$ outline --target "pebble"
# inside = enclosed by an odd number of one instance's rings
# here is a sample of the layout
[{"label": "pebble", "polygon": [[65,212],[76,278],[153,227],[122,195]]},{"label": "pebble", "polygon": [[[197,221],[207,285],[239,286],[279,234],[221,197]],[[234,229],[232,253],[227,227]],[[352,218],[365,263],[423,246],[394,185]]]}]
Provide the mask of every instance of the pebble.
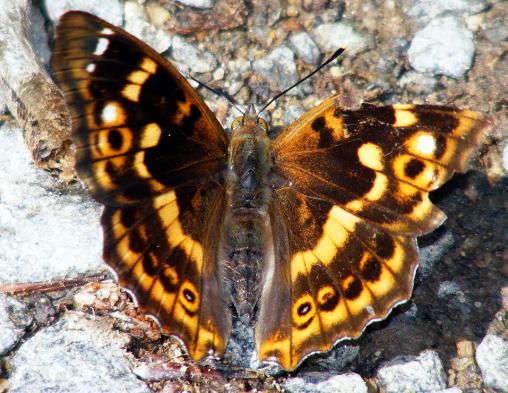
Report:
[{"label": "pebble", "polygon": [[0,188],[1,192],[0,203],[0,283],[51,281],[64,277],[72,278],[87,274],[103,272],[106,268],[102,258],[102,230],[100,226],[100,214],[102,209],[86,195],[85,191],[76,186],[74,193],[79,189],[82,195],[60,192],[50,192],[60,186],[47,173],[34,167],[21,135],[21,130],[6,125],[0,126]]},{"label": "pebble", "polygon": [[44,4],[47,14],[54,23],[57,22],[61,15],[70,10],[77,10],[89,12],[117,26],[121,26],[123,22],[123,4],[118,0],[49,0],[45,0]]},{"label": "pebble", "polygon": [[320,53],[319,49],[314,41],[308,33],[304,31],[296,33],[292,34],[289,40],[292,48],[296,52],[297,56],[307,63],[315,65],[319,61]]},{"label": "pebble", "polygon": [[217,67],[217,60],[211,53],[200,50],[193,45],[189,43],[179,35],[174,35],[172,43],[172,51],[171,51],[173,59],[189,68],[191,72],[204,73],[211,72]]},{"label": "pebble", "polygon": [[363,51],[370,45],[370,39],[355,31],[349,24],[342,22],[336,22],[338,23],[322,24],[320,25],[314,30],[313,35],[315,41],[322,52],[333,52],[342,47],[346,49],[346,54],[351,56]]},{"label": "pebble", "polygon": [[481,371],[484,380],[484,384],[488,387],[499,390],[504,392],[508,392],[508,341],[504,340],[500,337],[493,335],[486,335],[478,346],[476,353],[476,361]]},{"label": "pebble", "polygon": [[484,0],[450,0],[446,1],[424,0],[411,1],[412,5],[407,14],[417,22],[426,23],[439,16],[445,15],[465,16],[478,13],[486,9],[489,4]]},{"label": "pebble", "polygon": [[433,75],[441,74],[456,78],[463,76],[471,67],[473,60],[475,49],[473,37],[473,33],[467,29],[462,19],[451,16],[435,19],[422,29],[416,33],[411,43],[408,53],[409,62],[413,68],[419,72],[429,73]]},{"label": "pebble", "polygon": [[395,360],[386,365],[379,368],[377,372],[376,379],[378,385],[384,393],[401,393],[410,392],[419,393],[442,390],[446,388],[446,377],[441,360],[436,352],[431,350],[426,350],[416,357],[411,357],[403,358],[399,361]]},{"label": "pebble", "polygon": [[125,2],[125,23],[124,27],[127,31],[143,41],[160,53],[166,51],[171,45],[171,36],[163,30],[157,28],[149,22],[147,14],[142,6],[136,2],[132,1]]},{"label": "pebble", "polygon": [[225,75],[225,71],[224,67],[221,66],[214,71],[212,78],[213,81],[218,81],[223,79]]},{"label": "pebble", "polygon": [[24,304],[9,296],[0,293],[0,357],[8,353],[18,342],[25,332],[25,327],[29,325],[32,321],[32,319],[28,313],[27,308]]},{"label": "pebble", "polygon": [[358,374],[352,373],[347,373],[333,376],[323,381],[318,382],[309,380],[311,378],[299,377],[288,379],[284,385],[285,390],[292,393],[367,393],[368,391],[366,383]]},{"label": "pebble", "polygon": [[191,7],[203,9],[212,8],[214,4],[214,0],[178,0],[176,1],[184,5]]},{"label": "pebble", "polygon": [[111,325],[98,317],[85,317],[82,313],[67,312],[57,323],[39,331],[20,346],[11,361],[11,372],[9,380],[11,393],[37,393],[41,392],[78,393],[84,392],[135,393],[149,393],[150,389],[132,373],[130,362],[123,348],[128,344],[129,338],[127,334],[114,332]]},{"label": "pebble", "polygon": [[508,30],[506,26],[506,22],[503,20],[496,20],[489,23],[488,25],[484,26],[484,35],[491,43],[498,44],[508,40]]},{"label": "pebble", "polygon": [[[294,52],[287,46],[283,45],[273,50],[270,54],[263,58],[255,60],[253,63],[253,71],[271,83],[273,88],[281,90],[295,83],[298,79],[298,74],[296,64],[294,58]],[[297,89],[293,89],[287,94],[296,94]]]},{"label": "pebble", "polygon": [[172,14],[167,10],[163,7],[157,4],[153,3],[146,4],[146,11],[149,20],[151,24],[158,28],[163,29],[166,22],[172,19]]}]

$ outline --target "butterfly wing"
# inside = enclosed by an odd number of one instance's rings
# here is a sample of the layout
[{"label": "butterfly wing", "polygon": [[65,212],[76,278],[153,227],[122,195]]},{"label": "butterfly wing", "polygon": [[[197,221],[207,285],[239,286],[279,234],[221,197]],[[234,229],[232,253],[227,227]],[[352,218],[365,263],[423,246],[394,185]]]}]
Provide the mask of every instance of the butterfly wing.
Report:
[{"label": "butterfly wing", "polygon": [[268,280],[263,291],[256,334],[260,360],[277,362],[287,369],[294,369],[309,354],[330,349],[333,344],[341,339],[358,337],[369,322],[385,318],[394,306],[408,299],[411,295],[418,254],[415,237],[436,229],[445,219],[445,215],[429,201],[428,193],[443,184],[456,171],[465,171],[467,159],[480,143],[487,130],[488,122],[475,112],[430,105],[399,105],[380,107],[365,104],[357,111],[341,110],[333,97],[307,113],[282,133],[274,142],[274,172],[277,178],[286,179],[286,185],[274,191],[270,214],[275,227],[273,275],[276,279]]},{"label": "butterfly wing", "polygon": [[52,63],[56,78],[63,91],[72,119],[72,138],[76,148],[76,170],[94,197],[106,206],[102,219],[104,231],[104,258],[118,275],[120,284],[134,294],[143,310],[157,318],[164,331],[181,339],[194,359],[223,354],[230,332],[230,313],[226,305],[217,256],[224,205],[224,197],[221,174],[226,164],[227,138],[222,128],[204,102],[175,68],[154,50],[124,31],[92,15],[81,12],[69,12],[63,16],[57,28]]}]

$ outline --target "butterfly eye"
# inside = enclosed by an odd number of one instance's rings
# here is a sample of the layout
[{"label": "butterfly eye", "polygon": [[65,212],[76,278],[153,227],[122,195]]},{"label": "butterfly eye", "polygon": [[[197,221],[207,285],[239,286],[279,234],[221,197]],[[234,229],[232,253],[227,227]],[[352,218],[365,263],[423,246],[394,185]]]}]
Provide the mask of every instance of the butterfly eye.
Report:
[{"label": "butterfly eye", "polygon": [[266,131],[268,131],[268,124],[265,119],[262,118],[258,118],[258,124]]},{"label": "butterfly eye", "polygon": [[234,119],[231,126],[231,129],[235,129],[242,125],[243,125],[243,117],[238,117]]}]

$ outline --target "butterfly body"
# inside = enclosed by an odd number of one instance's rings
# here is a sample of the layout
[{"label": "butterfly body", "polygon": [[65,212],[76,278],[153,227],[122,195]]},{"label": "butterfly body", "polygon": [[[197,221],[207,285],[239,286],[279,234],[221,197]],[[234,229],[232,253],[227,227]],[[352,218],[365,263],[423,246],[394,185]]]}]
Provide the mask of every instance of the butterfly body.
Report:
[{"label": "butterfly body", "polygon": [[76,170],[94,198],[106,206],[101,220],[104,232],[104,259],[116,274],[121,285],[135,296],[141,310],[155,317],[165,332],[181,339],[193,360],[223,356],[230,336],[234,313],[248,325],[256,324],[254,335],[260,361],[277,363],[287,370],[294,370],[308,355],[329,350],[339,340],[359,337],[369,323],[386,318],[392,308],[410,298],[418,260],[416,237],[436,229],[446,217],[429,199],[429,192],[441,186],[456,171],[464,171],[468,160],[488,132],[491,123],[479,113],[445,106],[400,104],[379,107],[365,104],[356,110],[342,110],[332,96],[283,130],[273,142],[266,134],[268,127],[251,109],[234,123],[229,137],[200,96],[167,59],[125,31],[85,12],[68,12],[59,22],[52,63],[56,78],[63,91],[72,119],[72,138],[76,148]]},{"label": "butterfly body", "polygon": [[254,310],[259,300],[263,274],[266,269],[270,237],[267,233],[269,226],[268,208],[271,196],[271,189],[270,178],[272,155],[271,150],[271,142],[267,134],[267,124],[256,115],[252,105],[244,115],[233,122],[239,125],[232,128],[228,152],[228,170],[226,178],[227,202],[224,225],[225,235],[222,245],[224,258],[232,301],[239,317],[248,324],[254,316]]}]

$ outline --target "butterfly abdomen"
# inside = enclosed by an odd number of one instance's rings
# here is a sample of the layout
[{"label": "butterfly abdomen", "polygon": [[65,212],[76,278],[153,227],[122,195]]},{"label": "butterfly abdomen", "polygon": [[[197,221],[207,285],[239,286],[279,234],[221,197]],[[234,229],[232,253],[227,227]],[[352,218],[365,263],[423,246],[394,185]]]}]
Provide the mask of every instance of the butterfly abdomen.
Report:
[{"label": "butterfly abdomen", "polygon": [[233,130],[229,149],[227,183],[226,187],[228,196],[225,228],[227,228],[224,239],[227,275],[230,285],[230,291],[233,303],[240,319],[247,324],[253,318],[255,307],[259,298],[265,252],[266,237],[268,221],[267,210],[271,194],[268,179],[271,166],[270,140],[266,134],[266,130],[260,124],[255,115],[244,115],[241,126]]}]

